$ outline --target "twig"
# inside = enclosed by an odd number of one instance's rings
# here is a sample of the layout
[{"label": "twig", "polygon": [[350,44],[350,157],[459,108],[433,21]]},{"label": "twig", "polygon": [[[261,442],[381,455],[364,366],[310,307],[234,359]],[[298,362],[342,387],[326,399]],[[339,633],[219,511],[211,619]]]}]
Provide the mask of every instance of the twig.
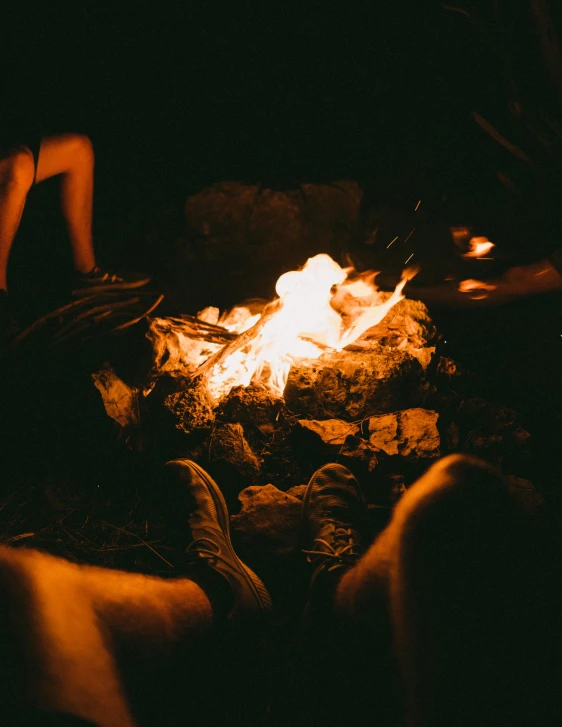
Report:
[{"label": "twig", "polygon": [[238,337],[238,334],[229,331],[223,327],[205,323],[193,317],[181,318],[167,316],[163,319],[167,322],[171,321],[174,325],[174,329],[180,328],[181,332],[186,331],[188,336],[193,337],[202,338],[207,341],[225,343]]},{"label": "twig", "polygon": [[14,542],[31,537],[33,537],[37,534],[33,532],[27,532],[29,533],[25,533],[13,536],[9,538],[4,541],[6,543]]},{"label": "twig", "polygon": [[158,298],[143,314],[136,318],[120,325],[112,329],[112,332],[123,330],[139,322],[146,317],[160,305],[164,298],[162,293]]},{"label": "twig", "polygon": [[108,310],[112,312],[116,309],[122,308],[134,305],[140,302],[140,298],[136,297],[123,301],[108,303],[101,305],[95,306],[84,311],[70,321],[67,325],[62,327],[55,335],[55,339],[63,335],[68,331],[71,330],[74,324],[89,317],[93,314],[101,313]]},{"label": "twig", "polygon": [[54,338],[49,347],[51,348],[61,344],[73,338],[77,334],[91,327],[91,323],[87,321],[81,323],[81,325],[69,331],[66,335]]},{"label": "twig", "polygon": [[106,525],[112,528],[132,537],[136,537],[139,541],[147,547],[159,558],[164,562],[171,568],[173,569],[173,565],[170,563],[160,554],[148,543],[139,536],[124,529],[106,522],[107,521],[102,521],[102,524]]},{"label": "twig", "polygon": [[95,300],[97,296],[88,296],[72,302],[53,311],[43,316],[35,321],[11,341],[10,347],[17,345],[29,335],[33,331],[46,322],[64,313],[85,303]]}]

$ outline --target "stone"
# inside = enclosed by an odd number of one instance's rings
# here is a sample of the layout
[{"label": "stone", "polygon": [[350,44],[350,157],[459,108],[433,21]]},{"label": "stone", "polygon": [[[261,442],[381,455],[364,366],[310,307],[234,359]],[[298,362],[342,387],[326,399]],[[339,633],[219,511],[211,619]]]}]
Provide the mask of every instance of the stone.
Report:
[{"label": "stone", "polygon": [[369,440],[370,445],[377,451],[381,451],[390,456],[400,456],[411,460],[436,458],[440,456],[440,437],[437,425],[439,416],[437,412],[420,408],[412,408],[386,415],[371,417],[368,422]]},{"label": "stone", "polygon": [[370,473],[375,469],[378,463],[377,452],[370,443],[359,437],[353,436],[349,436],[346,440],[340,451],[338,458],[339,462],[353,469],[358,465],[364,470]]},{"label": "stone", "polygon": [[91,375],[95,386],[101,394],[106,413],[124,429],[137,427],[139,423],[138,410],[138,391],[130,387],[117,376],[110,365],[107,364],[99,371]]},{"label": "stone", "polygon": [[163,402],[164,407],[174,419],[176,428],[186,434],[190,434],[196,431],[207,430],[211,429],[215,418],[214,413],[214,405],[203,382],[196,380],[183,380],[183,390],[165,396]]},{"label": "stone", "polygon": [[307,488],[307,484],[300,485],[296,485],[288,489],[286,493],[302,501],[304,498],[305,493]]},{"label": "stone", "polygon": [[256,548],[266,550],[272,554],[279,556],[285,556],[293,553],[297,550],[300,530],[302,501],[288,492],[283,492],[271,484],[261,486],[252,486],[245,489],[238,495],[242,507],[239,513],[231,517],[231,523],[233,531],[244,542]]},{"label": "stone", "polygon": [[379,324],[365,332],[358,342],[377,340],[382,345],[398,349],[407,352],[419,361],[425,371],[429,366],[435,351],[435,346],[429,345],[437,339],[437,333],[426,306],[420,301],[407,299],[403,299],[390,310]]},{"label": "stone", "polygon": [[426,394],[426,389],[422,367],[416,359],[404,351],[376,346],[374,350],[357,352],[346,349],[340,352],[327,353],[316,359],[299,359],[291,368],[284,394],[287,407],[296,412],[304,412],[315,418],[334,418],[352,421],[368,417],[372,415],[423,404]]},{"label": "stone", "polygon": [[345,443],[347,436],[356,434],[360,428],[355,424],[337,419],[330,419],[326,420],[298,420],[297,427],[311,433],[327,446],[339,448]]},{"label": "stone", "polygon": [[241,386],[234,387],[226,397],[219,402],[217,414],[221,419],[233,422],[252,423],[258,426],[274,422],[283,404],[282,400],[260,384],[253,384],[247,387]]},{"label": "stone", "polygon": [[[291,188],[279,189],[236,181],[225,181],[205,188],[188,198],[185,205],[186,235],[191,242],[188,248],[192,254],[187,256],[184,264],[178,259],[178,267],[185,265],[186,273],[193,270],[193,257],[204,269],[228,261],[229,278],[235,278],[237,287],[271,298],[277,278],[288,270],[295,269],[316,253],[326,252],[337,258],[338,252],[348,249],[356,229],[362,192],[355,181],[340,181],[324,184],[298,184]],[[210,287],[226,282],[210,280]]]},{"label": "stone", "polygon": [[213,472],[221,482],[224,482],[229,491],[239,491],[245,487],[258,481],[261,464],[245,438],[242,426],[238,423],[227,423],[215,429],[209,444],[209,458]]}]

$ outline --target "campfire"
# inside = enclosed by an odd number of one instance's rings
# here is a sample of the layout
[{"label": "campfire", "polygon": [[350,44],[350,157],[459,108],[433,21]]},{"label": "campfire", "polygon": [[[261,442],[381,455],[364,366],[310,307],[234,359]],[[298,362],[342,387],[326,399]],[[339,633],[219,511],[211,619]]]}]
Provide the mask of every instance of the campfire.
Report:
[{"label": "campfire", "polygon": [[[533,487],[526,481],[529,437],[513,411],[480,398],[475,377],[449,358],[424,303],[405,297],[405,286],[416,270],[406,268],[394,290],[384,291],[377,288],[377,275],[341,266],[327,254],[316,254],[325,245],[342,255],[350,240],[338,241],[325,222],[332,219],[334,229],[352,230],[360,198],[359,189],[345,184],[326,187],[308,185],[303,198],[280,193],[260,195],[248,185],[224,183],[196,194],[187,205],[191,236],[205,240],[201,261],[191,260],[201,271],[199,305],[209,305],[197,313],[153,314],[136,332],[149,338],[151,359],[148,374],[132,388],[119,378],[110,363],[93,377],[109,415],[121,425],[128,447],[158,463],[182,456],[199,462],[218,482],[231,509],[233,532],[267,568],[279,556],[296,552],[303,487],[316,468],[328,462],[341,462],[363,482],[372,513],[387,513],[408,486],[439,456],[460,451],[476,454],[501,466],[505,472],[518,474],[513,483],[527,492]],[[475,237],[469,227],[451,230],[460,263],[455,270],[457,284],[480,284],[467,279],[486,272],[493,245],[487,238]],[[247,299],[224,311],[211,305],[221,294],[220,281],[230,284],[227,299],[241,291],[268,297]],[[251,248],[246,239],[248,214],[261,245]],[[294,262],[302,249],[310,259],[299,269]],[[249,259],[260,278],[249,276]],[[290,227],[295,214],[300,221],[298,229]],[[288,260],[285,270],[280,267],[280,259]]]},{"label": "campfire", "polygon": [[[392,294],[380,292],[374,282],[377,273],[358,274],[351,268],[343,268],[327,254],[318,254],[307,261],[302,270],[285,272],[277,281],[276,290],[279,297],[264,306],[260,313],[245,305],[237,306],[221,316],[217,308],[207,308],[198,314],[198,321],[182,324],[176,320],[155,318],[151,325],[151,335],[156,353],[155,367],[158,371],[181,372],[197,377],[203,375],[211,398],[217,402],[235,387],[259,383],[279,398],[283,396],[291,367],[299,359],[316,359],[327,351],[339,352],[357,340],[369,329],[380,323],[391,308],[404,298],[402,291],[406,283],[415,273],[414,269],[406,270]],[[224,345],[208,339],[210,331],[216,335],[237,334],[234,340]],[[209,325],[200,328],[200,321]],[[199,325],[199,332],[192,324]]]}]

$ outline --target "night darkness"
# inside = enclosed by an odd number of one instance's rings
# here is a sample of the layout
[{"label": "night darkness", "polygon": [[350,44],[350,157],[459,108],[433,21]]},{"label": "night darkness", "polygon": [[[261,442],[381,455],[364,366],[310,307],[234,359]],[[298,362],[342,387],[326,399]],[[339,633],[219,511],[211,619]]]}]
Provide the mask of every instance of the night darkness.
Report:
[{"label": "night darkness", "polygon": [[441,128],[450,125],[451,115],[459,112],[457,75],[470,38],[454,37],[450,28],[457,22],[432,3],[416,11],[396,3],[305,4],[297,8],[252,2],[157,3],[139,2],[129,9],[117,4],[86,2],[67,7],[49,4],[49,9],[18,10],[7,34],[3,105],[10,122],[46,133],[64,130],[81,131],[92,137],[97,153],[97,202],[100,215],[107,207],[114,211],[225,178],[253,179],[373,178],[403,172],[415,156],[416,164],[428,157]]}]

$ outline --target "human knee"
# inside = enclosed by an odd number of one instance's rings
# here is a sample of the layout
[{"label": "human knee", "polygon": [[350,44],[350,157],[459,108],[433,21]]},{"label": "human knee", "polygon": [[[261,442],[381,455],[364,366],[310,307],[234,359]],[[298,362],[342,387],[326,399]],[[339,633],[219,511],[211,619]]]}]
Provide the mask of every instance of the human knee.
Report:
[{"label": "human knee", "polygon": [[81,166],[93,166],[95,158],[93,145],[89,137],[83,134],[70,134],[68,141],[71,147],[71,152],[73,161]]},{"label": "human knee", "polygon": [[423,511],[434,506],[441,501],[453,502],[463,500],[472,502],[485,501],[489,504],[497,500],[503,501],[508,495],[506,485],[499,471],[489,464],[475,457],[455,453],[446,457],[431,466],[428,470],[407,492],[397,508],[400,514],[408,516],[414,511]]},{"label": "human knee", "polygon": [[0,189],[5,194],[16,194],[25,195],[32,186],[35,174],[35,164],[32,152],[23,146],[14,151],[7,157],[0,162]]}]

